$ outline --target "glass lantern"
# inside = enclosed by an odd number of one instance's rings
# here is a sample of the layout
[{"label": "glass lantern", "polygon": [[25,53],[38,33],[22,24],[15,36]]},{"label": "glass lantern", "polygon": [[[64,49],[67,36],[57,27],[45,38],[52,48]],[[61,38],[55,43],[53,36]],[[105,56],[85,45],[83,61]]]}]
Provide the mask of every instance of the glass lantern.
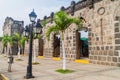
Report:
[{"label": "glass lantern", "polygon": [[33,10],[29,15],[29,17],[31,22],[35,22],[35,20],[37,16],[35,12],[34,13],[34,8]]}]

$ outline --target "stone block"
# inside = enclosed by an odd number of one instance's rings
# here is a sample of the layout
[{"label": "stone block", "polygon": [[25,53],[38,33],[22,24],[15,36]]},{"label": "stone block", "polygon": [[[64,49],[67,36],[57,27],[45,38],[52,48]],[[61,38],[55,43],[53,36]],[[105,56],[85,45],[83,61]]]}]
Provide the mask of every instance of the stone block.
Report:
[{"label": "stone block", "polygon": [[110,62],[112,61],[112,57],[107,57],[107,61]]},{"label": "stone block", "polygon": [[102,45],[101,50],[104,50],[104,46],[103,47]]},{"label": "stone block", "polygon": [[89,60],[89,63],[92,63],[92,60]]},{"label": "stone block", "polygon": [[119,26],[119,23],[115,23],[114,26],[117,27]]},{"label": "stone block", "polygon": [[113,62],[117,62],[117,57],[113,57],[112,60]]},{"label": "stone block", "polygon": [[100,64],[99,60],[98,62],[97,60],[97,64]]},{"label": "stone block", "polygon": [[94,60],[97,60],[97,56],[94,56]]},{"label": "stone block", "polygon": [[92,45],[92,43],[90,41],[88,45]]},{"label": "stone block", "polygon": [[97,64],[97,62],[95,61],[91,62],[94,64]]},{"label": "stone block", "polygon": [[99,37],[96,37],[96,41],[99,41]]},{"label": "stone block", "polygon": [[118,62],[120,62],[120,56],[118,59]]},{"label": "stone block", "polygon": [[102,55],[102,51],[101,52],[100,50],[99,55]]},{"label": "stone block", "polygon": [[119,28],[115,28],[115,32],[119,32]]},{"label": "stone block", "polygon": [[110,49],[113,49],[113,46],[110,46]]},{"label": "stone block", "polygon": [[106,62],[101,62],[101,65],[106,65]]},{"label": "stone block", "polygon": [[113,51],[109,51],[108,54],[109,56],[113,56]]},{"label": "stone block", "polygon": [[99,62],[102,58],[101,56],[98,56],[98,57]]},{"label": "stone block", "polygon": [[[115,36],[115,38],[120,38],[120,33],[116,33]],[[119,29],[118,28],[118,30],[119,30]]]},{"label": "stone block", "polygon": [[88,33],[89,38],[92,34],[90,33]]},{"label": "stone block", "polygon": [[120,67],[120,63],[117,63],[117,66]]},{"label": "stone block", "polygon": [[106,46],[106,50],[109,50],[109,46]]},{"label": "stone block", "polygon": [[111,66],[116,66],[116,63],[111,63]]},{"label": "stone block", "polygon": [[120,46],[115,46],[115,50],[120,50]]},{"label": "stone block", "polygon": [[97,46],[97,50],[100,50],[100,48],[101,47]]},{"label": "stone block", "polygon": [[112,64],[108,62],[107,63],[106,61],[106,65],[109,66]]},{"label": "stone block", "polygon": [[[115,16],[115,21],[119,21],[120,20],[120,16]],[[111,0],[113,1],[115,0]]]},{"label": "stone block", "polygon": [[[120,39],[118,39],[116,41],[115,39],[115,44],[120,44]],[[120,34],[119,33],[119,38],[120,38]]]},{"label": "stone block", "polygon": [[91,41],[91,37],[89,37],[88,40]]},{"label": "stone block", "polygon": [[107,56],[105,55],[107,55],[107,51],[103,51],[103,55]]},{"label": "stone block", "polygon": [[93,56],[88,57],[92,60],[93,60]]},{"label": "stone block", "polygon": [[114,54],[114,56],[119,56],[119,52],[117,51],[115,51]]},{"label": "stone block", "polygon": [[105,61],[106,61],[106,57],[103,57],[102,60]]}]

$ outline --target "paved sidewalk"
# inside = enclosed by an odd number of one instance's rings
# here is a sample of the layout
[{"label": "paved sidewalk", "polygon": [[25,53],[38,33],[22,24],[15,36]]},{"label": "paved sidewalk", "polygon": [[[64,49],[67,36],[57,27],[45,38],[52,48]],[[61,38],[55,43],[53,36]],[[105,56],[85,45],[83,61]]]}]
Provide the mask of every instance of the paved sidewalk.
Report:
[{"label": "paved sidewalk", "polygon": [[[43,59],[37,59],[38,63],[39,62],[41,63],[37,65],[33,65],[33,74],[35,77],[36,78],[28,79],[29,80],[120,80],[120,67],[114,67],[98,65],[90,64],[83,64],[67,61],[67,68],[73,70],[75,70],[75,72],[67,74],[62,74],[54,71],[57,69],[63,68],[62,67],[62,60],[60,61],[55,61],[49,58],[45,58]],[[23,78],[26,74],[26,70],[27,66],[28,58],[27,56],[22,57],[22,59],[25,61],[15,61],[14,59],[14,64],[12,66],[12,72],[8,72],[7,69],[8,65],[7,61],[7,57],[4,57],[0,55],[0,73],[4,74],[6,76],[11,80],[27,80]]]}]

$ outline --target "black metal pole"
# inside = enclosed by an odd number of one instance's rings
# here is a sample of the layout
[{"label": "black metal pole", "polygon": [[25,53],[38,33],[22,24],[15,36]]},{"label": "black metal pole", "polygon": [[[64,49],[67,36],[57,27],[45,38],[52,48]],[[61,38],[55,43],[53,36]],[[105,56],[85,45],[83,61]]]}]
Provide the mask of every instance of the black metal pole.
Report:
[{"label": "black metal pole", "polygon": [[25,78],[27,79],[31,78],[35,78],[34,77],[32,74],[32,48],[33,36],[33,23],[31,27],[30,25],[30,38],[29,51],[29,56],[27,69],[27,73]]}]

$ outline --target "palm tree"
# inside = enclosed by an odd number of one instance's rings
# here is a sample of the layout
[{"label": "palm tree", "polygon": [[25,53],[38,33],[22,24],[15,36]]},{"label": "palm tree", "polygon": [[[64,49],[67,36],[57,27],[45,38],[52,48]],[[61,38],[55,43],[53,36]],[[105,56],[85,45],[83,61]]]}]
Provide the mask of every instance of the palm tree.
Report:
[{"label": "palm tree", "polygon": [[26,37],[21,37],[20,42],[19,40],[19,44],[22,49],[22,53],[24,54],[24,48],[26,39],[27,41]]},{"label": "palm tree", "polygon": [[2,39],[2,43],[4,52],[7,56],[7,45],[9,40],[8,39],[8,35],[4,35]]},{"label": "palm tree", "polygon": [[12,47],[15,42],[14,41],[12,36],[8,36],[8,44],[10,52],[10,55],[12,55]]},{"label": "palm tree", "polygon": [[21,37],[18,33],[14,33],[13,39],[15,40],[18,45],[18,59],[20,59],[21,47],[23,52],[24,51],[24,47],[26,39],[26,37]]},{"label": "palm tree", "polygon": [[13,38],[16,42],[18,46],[18,57],[20,60],[20,40],[21,38],[19,34],[15,32],[13,36]]},{"label": "palm tree", "polygon": [[63,11],[59,11],[61,12],[57,12],[54,16],[54,20],[55,24],[54,26],[50,26],[47,31],[46,33],[46,37],[47,37],[49,41],[50,34],[53,32],[59,32],[61,35],[60,34],[62,42],[63,56],[63,70],[66,70],[66,56],[64,46],[64,34],[66,29],[73,23],[75,23],[78,27],[80,30],[81,26],[81,20],[76,18],[72,18],[68,17],[67,13]]}]

